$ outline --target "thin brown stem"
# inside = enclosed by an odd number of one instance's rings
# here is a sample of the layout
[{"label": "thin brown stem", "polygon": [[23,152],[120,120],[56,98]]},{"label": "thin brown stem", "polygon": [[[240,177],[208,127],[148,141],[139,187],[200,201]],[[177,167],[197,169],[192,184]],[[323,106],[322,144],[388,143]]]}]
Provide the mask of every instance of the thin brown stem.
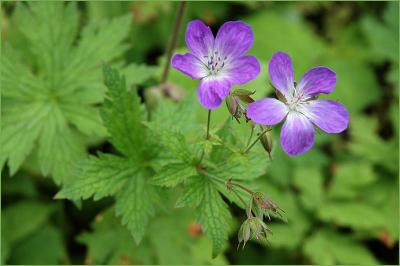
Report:
[{"label": "thin brown stem", "polygon": [[186,3],[185,1],[181,1],[178,8],[177,15],[175,21],[172,35],[170,40],[168,46],[166,54],[166,59],[162,77],[161,82],[161,84],[163,84],[167,81],[169,73],[170,63],[173,51],[175,48],[177,41],[184,14]]}]

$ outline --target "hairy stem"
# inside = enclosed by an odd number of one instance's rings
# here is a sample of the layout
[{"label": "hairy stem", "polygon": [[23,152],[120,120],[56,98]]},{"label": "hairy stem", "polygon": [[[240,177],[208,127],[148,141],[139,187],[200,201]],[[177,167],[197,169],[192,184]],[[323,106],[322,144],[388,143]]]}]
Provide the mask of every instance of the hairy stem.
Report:
[{"label": "hairy stem", "polygon": [[179,32],[184,14],[186,3],[185,1],[181,1],[178,8],[177,15],[175,21],[172,35],[170,40],[168,46],[166,54],[166,59],[162,77],[161,82],[161,84],[163,84],[167,81],[169,73],[170,63],[173,51],[174,50],[176,45]]}]

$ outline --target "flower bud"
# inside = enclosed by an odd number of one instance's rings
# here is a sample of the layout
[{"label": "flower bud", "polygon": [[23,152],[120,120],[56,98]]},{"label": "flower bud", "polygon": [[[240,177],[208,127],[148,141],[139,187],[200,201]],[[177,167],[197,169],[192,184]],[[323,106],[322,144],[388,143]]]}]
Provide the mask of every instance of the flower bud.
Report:
[{"label": "flower bud", "polygon": [[272,132],[269,130],[261,136],[260,140],[265,150],[267,151],[270,158],[271,160],[271,153],[273,146],[272,136]]},{"label": "flower bud", "polygon": [[249,95],[253,95],[255,92],[256,91],[251,91],[243,89],[237,89],[233,94],[239,98],[242,101],[246,103],[250,103],[254,102],[254,99]]},{"label": "flower bud", "polygon": [[239,119],[241,116],[242,115],[239,107],[238,101],[236,97],[230,94],[231,95],[228,95],[226,99],[226,103],[228,110],[235,119],[240,123]]}]

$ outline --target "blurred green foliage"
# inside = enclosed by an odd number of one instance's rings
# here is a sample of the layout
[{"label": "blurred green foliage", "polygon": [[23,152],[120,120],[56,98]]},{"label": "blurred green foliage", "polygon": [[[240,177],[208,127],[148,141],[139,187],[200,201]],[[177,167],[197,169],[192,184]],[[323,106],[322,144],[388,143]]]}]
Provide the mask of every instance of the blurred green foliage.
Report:
[{"label": "blurred green foliage", "polygon": [[[171,32],[177,4],[173,2],[89,2],[60,5],[41,3],[24,3],[2,2],[1,112],[2,116],[1,152],[2,175],[2,262],[13,264],[209,264],[306,264],[355,264],[398,263],[398,219],[399,215],[398,166],[398,98],[399,4],[395,2],[292,2],[188,2],[184,24],[191,19],[201,18],[215,30],[226,20],[242,19],[253,27],[255,42],[250,53],[258,57],[262,66],[262,72],[257,79],[241,87],[256,91],[255,99],[272,94],[267,73],[267,64],[272,53],[281,50],[292,56],[297,80],[308,69],[318,65],[325,65],[335,70],[338,78],[337,86],[329,97],[343,102],[350,111],[350,128],[342,135],[317,134],[315,147],[305,155],[289,159],[279,146],[279,132],[276,127],[272,164],[267,159],[255,162],[249,171],[260,176],[254,184],[277,202],[287,215],[288,224],[273,222],[269,247],[249,242],[244,250],[236,250],[236,232],[244,218],[243,213],[232,206],[234,216],[224,234],[230,237],[224,253],[211,260],[212,243],[195,224],[195,209],[162,210],[149,220],[146,234],[140,245],[136,245],[128,231],[112,213],[114,208],[110,199],[75,201],[75,206],[68,202],[52,200],[61,183],[69,183],[76,163],[90,151],[117,153],[105,140],[107,132],[97,109],[103,105],[106,88],[102,85],[101,64],[108,62],[125,74],[128,87],[137,86],[148,102],[159,106],[155,114],[154,126],[166,128],[176,105],[166,98],[187,92],[187,98],[194,99],[197,82],[172,69],[169,78],[171,92],[157,93],[157,87],[165,60],[163,54]],[[191,123],[183,122],[174,126],[182,127],[187,139],[192,140],[202,132],[208,112],[191,103],[195,112],[193,128],[183,128]],[[212,114],[212,130],[218,130],[229,115],[223,106]],[[230,123],[239,141],[245,142],[248,135],[247,125]],[[177,199],[177,192],[161,200],[172,208]],[[177,49],[185,51],[183,25]],[[154,162],[154,170],[159,171],[168,162]],[[110,141],[118,149],[127,146]],[[221,198],[216,190],[208,190],[215,195]],[[233,200],[228,193],[224,199]],[[212,151],[218,152],[218,145]]]}]

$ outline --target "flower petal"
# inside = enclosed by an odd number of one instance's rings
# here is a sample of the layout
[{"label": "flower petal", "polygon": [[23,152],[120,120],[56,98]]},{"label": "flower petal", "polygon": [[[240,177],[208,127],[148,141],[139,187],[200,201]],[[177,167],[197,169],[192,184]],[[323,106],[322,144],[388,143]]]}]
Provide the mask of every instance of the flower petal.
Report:
[{"label": "flower petal", "polygon": [[178,70],[191,77],[195,79],[199,79],[204,77],[207,76],[208,72],[207,71],[200,60],[196,57],[189,53],[187,53],[183,55],[178,54],[174,55],[172,59],[172,66]]},{"label": "flower petal", "polygon": [[283,52],[277,52],[273,54],[268,67],[269,74],[272,83],[275,87],[278,90],[284,95],[288,95],[288,93],[294,89],[294,76],[292,63],[289,55]]},{"label": "flower petal", "polygon": [[346,108],[341,104],[335,101],[327,100],[316,100],[308,102],[310,103],[304,107],[306,110],[304,113],[314,124],[324,131],[328,133],[339,133],[347,129],[349,122],[349,114]]},{"label": "flower petal", "polygon": [[256,123],[264,125],[274,125],[282,121],[282,120],[286,115],[288,113],[288,109],[286,105],[280,101],[273,98],[263,98],[265,99],[258,100],[248,105],[247,109],[246,114],[250,119]]},{"label": "flower petal", "polygon": [[298,83],[297,87],[299,91],[303,90],[306,95],[317,95],[320,93],[324,93],[328,94],[332,92],[336,84],[336,73],[330,69],[326,67],[318,67],[311,69],[305,73]]},{"label": "flower petal", "polygon": [[198,98],[203,107],[207,109],[214,109],[218,107],[230,92],[231,86],[227,80],[223,79],[208,79],[206,78],[201,80],[199,85],[198,92]]},{"label": "flower petal", "polygon": [[191,52],[201,60],[208,56],[209,52],[211,53],[213,49],[214,43],[214,38],[211,29],[200,20],[194,20],[190,22],[189,21],[186,31],[185,37],[185,41],[187,45]]},{"label": "flower petal", "polygon": [[256,57],[252,56],[243,56],[237,59],[236,59],[228,65],[228,69],[226,71],[230,74],[228,74],[231,84],[240,85],[245,83],[256,78],[260,72],[260,65]]},{"label": "flower petal", "polygon": [[220,56],[225,56],[229,58],[233,58],[238,57],[242,55],[248,51],[252,45],[254,40],[253,33],[251,27],[247,24],[241,21],[230,21],[223,24],[219,30],[216,37],[215,42],[215,47],[214,51],[220,52]]},{"label": "flower petal", "polygon": [[289,112],[285,122],[281,130],[281,145],[283,149],[287,154],[291,156],[298,155],[302,154],[309,150],[313,146],[314,140],[314,129],[312,123],[303,114],[296,112]]}]

